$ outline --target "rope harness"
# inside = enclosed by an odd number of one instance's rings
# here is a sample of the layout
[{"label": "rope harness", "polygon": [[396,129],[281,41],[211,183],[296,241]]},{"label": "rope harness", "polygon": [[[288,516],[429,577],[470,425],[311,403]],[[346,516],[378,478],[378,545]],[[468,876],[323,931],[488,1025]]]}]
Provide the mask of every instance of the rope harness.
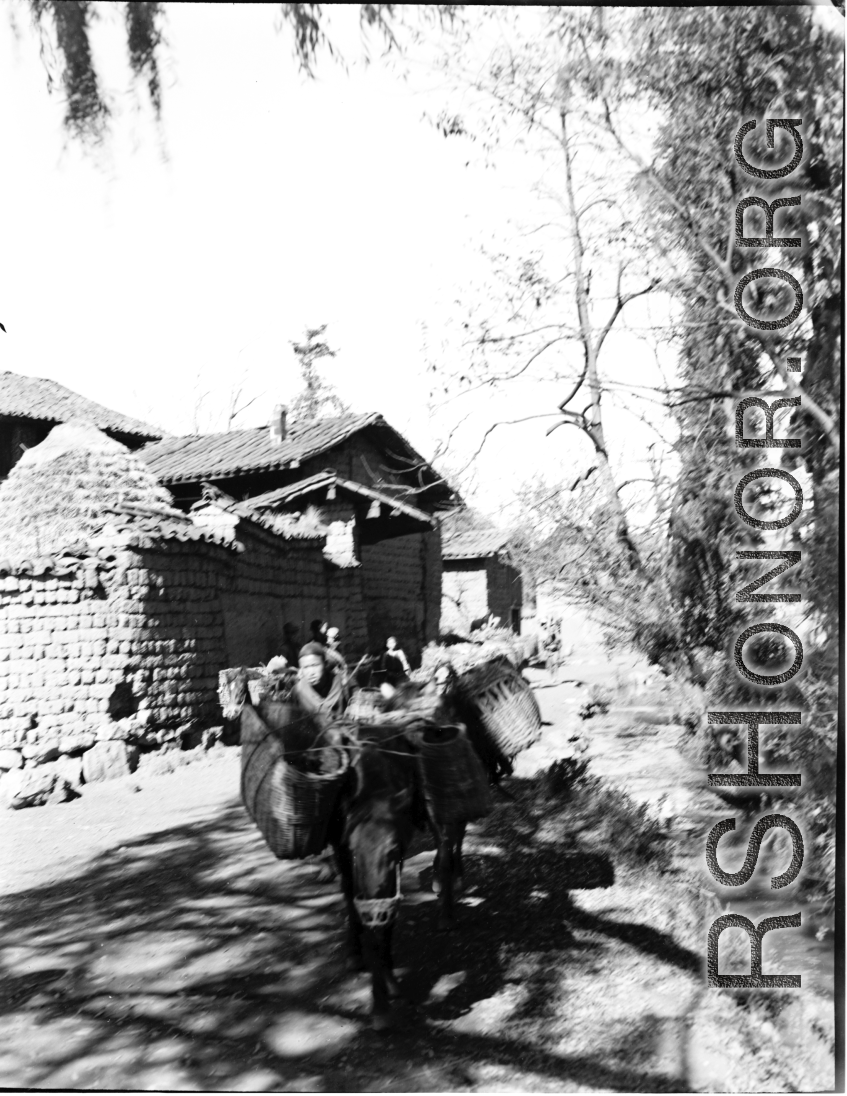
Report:
[{"label": "rope harness", "polygon": [[373,929],[384,927],[392,923],[396,916],[402,896],[400,883],[401,865],[398,861],[396,865],[396,891],[394,896],[386,898],[366,899],[353,897],[353,903],[364,928]]}]

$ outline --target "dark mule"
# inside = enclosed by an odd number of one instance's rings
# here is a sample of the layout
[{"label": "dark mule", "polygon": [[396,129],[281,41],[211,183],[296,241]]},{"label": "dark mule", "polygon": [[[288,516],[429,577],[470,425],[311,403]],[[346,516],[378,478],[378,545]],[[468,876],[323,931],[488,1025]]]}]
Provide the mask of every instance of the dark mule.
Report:
[{"label": "dark mule", "polygon": [[390,1025],[390,999],[399,993],[393,973],[392,935],[400,900],[400,879],[403,860],[415,830],[426,825],[426,811],[417,784],[415,751],[403,732],[394,726],[359,726],[353,730],[355,745],[348,784],[342,791],[330,833],[349,917],[349,963],[355,969],[367,969],[372,977],[374,1029],[382,1030]]},{"label": "dark mule", "polygon": [[[472,705],[465,701],[456,687],[456,674],[450,665],[439,666],[430,682],[422,685],[408,682],[399,685],[387,706],[389,710],[406,710],[417,714],[433,725],[428,734],[437,734],[437,728],[463,726],[492,786],[513,771],[510,761],[499,750],[486,732],[479,714]],[[435,818],[431,809],[428,813],[428,821],[436,846],[432,889],[439,894],[439,928],[450,929],[455,924],[454,893],[462,889],[464,876],[463,845],[468,819],[457,818],[446,822]]]},{"label": "dark mule", "polygon": [[[350,965],[370,972],[373,990],[373,1026],[382,1031],[391,1023],[390,999],[399,992],[393,975],[392,934],[399,904],[402,863],[415,829],[426,826],[426,812],[418,786],[415,750],[401,727],[365,726],[341,721],[321,731],[317,743],[343,747],[351,752],[350,766],[326,834],[335,856],[348,913],[348,944]],[[251,702],[249,684],[262,674],[235,668],[220,673],[219,694],[225,718],[239,718]],[[291,701],[262,699],[255,709],[267,726],[290,733],[302,715]]]}]

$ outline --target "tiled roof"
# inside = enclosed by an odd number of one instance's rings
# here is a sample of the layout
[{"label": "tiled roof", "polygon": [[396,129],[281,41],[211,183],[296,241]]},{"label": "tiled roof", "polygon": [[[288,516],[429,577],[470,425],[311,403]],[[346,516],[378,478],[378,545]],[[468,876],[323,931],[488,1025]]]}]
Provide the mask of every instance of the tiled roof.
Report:
[{"label": "tiled roof", "polygon": [[159,429],[109,409],[49,379],[25,376],[8,371],[0,372],[0,416],[29,418],[44,421],[61,423],[76,418],[86,419],[102,430],[151,439],[160,439],[164,433]]},{"label": "tiled roof", "polygon": [[494,526],[491,522],[467,509],[459,509],[446,515],[441,521],[442,541],[442,559],[466,559],[494,556],[507,545],[509,538],[508,534]]},{"label": "tiled roof", "polygon": [[367,426],[389,427],[379,414],[373,413],[359,415],[350,413],[336,417],[316,420],[298,427],[293,424],[289,436],[280,444],[272,444],[267,426],[210,435],[165,438],[147,445],[140,453],[160,480],[166,483],[204,479],[216,479],[239,474],[290,467],[332,448]]},{"label": "tiled roof", "polygon": [[293,484],[244,500],[244,505],[259,510],[270,509],[278,505],[282,505],[315,492],[334,487],[342,492],[366,498],[384,505],[391,511],[404,514],[431,527],[434,523],[434,519],[418,508],[393,496],[357,482],[344,479],[331,470],[327,470]]},{"label": "tiled roof", "polygon": [[264,514],[251,507],[250,500],[240,502],[211,484],[203,484],[203,499],[192,507],[190,513],[192,519],[199,524],[208,524],[203,515],[219,512],[230,514],[238,520],[248,522],[286,540],[325,540],[326,528],[311,528],[308,523],[301,521],[299,515],[287,514]]}]

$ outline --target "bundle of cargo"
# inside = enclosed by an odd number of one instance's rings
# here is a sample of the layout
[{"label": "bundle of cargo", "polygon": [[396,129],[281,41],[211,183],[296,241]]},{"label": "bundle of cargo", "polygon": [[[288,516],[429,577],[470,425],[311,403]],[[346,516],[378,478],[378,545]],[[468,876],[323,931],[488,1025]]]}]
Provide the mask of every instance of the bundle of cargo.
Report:
[{"label": "bundle of cargo", "polygon": [[503,657],[517,669],[524,662],[524,644],[520,637],[505,628],[489,627],[473,633],[466,642],[439,645],[431,644],[424,649],[420,668],[411,675],[413,680],[420,682],[431,679],[438,666],[449,664],[458,675],[481,664]]},{"label": "bundle of cargo", "polygon": [[329,741],[311,719],[289,702],[271,702],[263,704],[263,719],[251,705],[245,705],[241,714],[241,795],[246,808],[273,853],[280,859],[300,859],[320,853],[326,846],[329,823],[349,767],[349,751],[337,740]]},{"label": "bundle of cargo", "polygon": [[369,688],[359,688],[354,690],[346,709],[346,716],[351,720],[365,723],[373,721],[385,711],[386,700],[379,689]]},{"label": "bundle of cargo", "polygon": [[254,707],[267,700],[278,701],[285,701],[289,700],[297,680],[297,671],[289,668],[285,668],[278,671],[263,667],[247,670],[248,676],[247,684],[250,700]]}]

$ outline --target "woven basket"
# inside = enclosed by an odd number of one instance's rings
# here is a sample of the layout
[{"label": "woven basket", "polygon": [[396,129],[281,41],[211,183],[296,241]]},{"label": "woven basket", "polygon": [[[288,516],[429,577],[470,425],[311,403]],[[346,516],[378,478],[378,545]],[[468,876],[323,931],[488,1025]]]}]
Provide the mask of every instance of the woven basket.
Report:
[{"label": "woven basket", "polygon": [[495,659],[467,671],[459,675],[457,687],[461,695],[476,707],[484,725],[499,750],[506,758],[511,759],[534,744],[541,737],[542,727],[541,713],[532,690],[520,673],[505,659]]},{"label": "woven basket", "polygon": [[302,772],[286,760],[285,730],[271,730],[249,705],[244,707],[241,718],[241,795],[246,808],[274,855],[281,859],[300,859],[320,853],[326,847],[328,826],[349,766],[349,758],[345,750],[329,748],[337,771],[325,775]]},{"label": "woven basket", "polygon": [[440,824],[478,819],[490,813],[494,806],[485,770],[462,727],[441,727],[428,727],[416,736],[418,765],[425,799],[434,820]]}]

